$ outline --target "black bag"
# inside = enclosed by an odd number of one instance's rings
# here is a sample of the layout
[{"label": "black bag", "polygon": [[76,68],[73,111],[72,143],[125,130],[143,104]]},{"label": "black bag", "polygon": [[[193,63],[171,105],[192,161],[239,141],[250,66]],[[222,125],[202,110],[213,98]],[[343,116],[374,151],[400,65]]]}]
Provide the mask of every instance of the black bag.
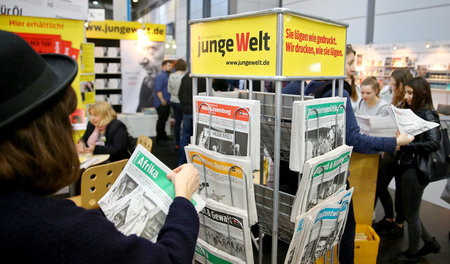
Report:
[{"label": "black bag", "polygon": [[440,146],[438,150],[430,153],[426,156],[418,155],[417,157],[418,167],[421,172],[425,175],[429,182],[437,181],[443,179],[450,178],[450,146],[448,134],[447,129],[442,129],[441,127],[440,132],[441,136],[440,141]]}]

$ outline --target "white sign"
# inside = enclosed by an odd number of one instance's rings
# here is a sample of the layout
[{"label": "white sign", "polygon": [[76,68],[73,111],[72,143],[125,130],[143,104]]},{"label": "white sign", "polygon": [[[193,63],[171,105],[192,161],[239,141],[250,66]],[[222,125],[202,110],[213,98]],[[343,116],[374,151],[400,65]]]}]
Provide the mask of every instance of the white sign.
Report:
[{"label": "white sign", "polygon": [[80,20],[88,20],[88,1],[84,0],[11,0],[2,0],[0,7],[0,14],[5,15],[31,16],[38,17],[61,18]]},{"label": "white sign", "polygon": [[89,15],[88,20],[91,21],[104,21],[105,19],[105,9],[89,9]]}]

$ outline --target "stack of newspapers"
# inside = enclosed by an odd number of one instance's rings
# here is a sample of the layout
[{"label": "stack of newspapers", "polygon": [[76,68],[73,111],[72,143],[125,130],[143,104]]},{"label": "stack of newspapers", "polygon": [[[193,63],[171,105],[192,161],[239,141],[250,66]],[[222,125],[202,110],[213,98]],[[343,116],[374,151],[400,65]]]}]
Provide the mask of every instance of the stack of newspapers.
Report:
[{"label": "stack of newspapers", "polygon": [[351,198],[354,189],[346,190],[343,185],[336,193],[309,210],[309,211],[301,215],[296,218],[294,232],[285,260],[284,264],[297,263],[312,263],[334,247],[338,243],[343,232]]},{"label": "stack of newspapers", "polygon": [[[207,199],[207,205],[200,213],[199,217],[200,221],[200,225],[199,238],[197,242],[197,248],[195,258],[199,263],[227,263],[227,261],[233,263],[254,263],[253,258],[252,243],[250,229],[246,211],[232,207],[224,205],[213,200]],[[204,254],[204,249],[210,253]],[[198,250],[203,247],[203,251]]]},{"label": "stack of newspapers", "polygon": [[338,97],[325,98],[303,101],[294,101],[293,105],[290,156],[290,169],[293,171],[301,172],[305,161],[314,157],[325,154],[338,146],[345,144],[345,116],[346,98]]},{"label": "stack of newspapers", "polygon": [[259,170],[260,150],[260,102],[256,100],[237,99],[221,97],[194,96],[194,110],[193,119],[194,129],[193,133],[194,145],[200,146],[218,153],[235,156],[247,156],[252,158],[252,169]]},{"label": "stack of newspapers", "polygon": [[334,195],[337,190],[346,185],[349,164],[353,148],[346,145],[341,146],[320,156],[307,160],[303,168],[303,173],[295,198],[292,208],[291,217],[291,222],[295,222],[297,216],[307,211],[330,196]]},{"label": "stack of newspapers", "polygon": [[192,163],[198,169],[200,177],[200,186],[197,193],[207,201],[205,209],[200,213],[200,231],[196,249],[195,260],[201,263],[253,263],[253,253],[250,226],[258,222],[257,216],[252,171],[259,169],[260,151],[260,102],[256,100],[249,100],[218,97],[194,96],[194,112],[193,116],[194,128],[192,141],[194,143],[184,148],[188,162]]},{"label": "stack of newspapers", "polygon": [[[105,215],[116,227],[120,231],[126,235],[134,234],[155,242],[158,234],[163,225],[170,206],[175,196],[174,186],[166,176],[171,170],[150,153],[143,146],[138,145],[128,162],[108,192],[100,199],[98,203]],[[199,213],[205,207],[205,202],[202,197],[195,193],[193,193],[191,201]]]}]

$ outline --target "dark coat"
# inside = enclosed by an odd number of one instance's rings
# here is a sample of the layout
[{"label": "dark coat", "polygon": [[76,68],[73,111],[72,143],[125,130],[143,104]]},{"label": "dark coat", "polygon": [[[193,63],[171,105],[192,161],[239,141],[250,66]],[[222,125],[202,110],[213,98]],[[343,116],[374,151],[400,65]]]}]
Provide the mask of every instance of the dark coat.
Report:
[{"label": "dark coat", "polygon": [[[193,96],[192,83],[192,79],[193,78],[189,77],[189,73],[186,73],[183,77],[181,81],[180,88],[178,95],[181,105],[183,114],[190,115],[192,115],[193,107]],[[198,78],[198,85],[197,89],[198,93],[205,92],[206,90],[206,82],[205,78]]]},{"label": "dark coat", "polygon": [[[110,156],[109,160],[112,162],[128,158],[130,157],[127,150],[128,144],[129,139],[127,129],[124,123],[117,119],[113,119],[107,126],[105,132],[105,136],[106,140],[105,142],[105,146],[95,146],[94,153],[92,154],[109,154]],[[85,133],[82,138],[86,145],[90,135],[94,132],[95,126],[89,121]]]},{"label": "dark coat", "polygon": [[9,259],[9,263],[94,263],[98,264],[105,263],[192,263],[197,238],[199,230],[199,218],[193,205],[186,198],[176,197],[171,205],[163,226],[158,235],[157,243],[133,235],[125,236],[97,210],[87,210],[76,206],[71,200],[50,198],[24,192],[8,191],[0,193],[0,209],[1,213],[0,222],[0,246],[3,259]]}]

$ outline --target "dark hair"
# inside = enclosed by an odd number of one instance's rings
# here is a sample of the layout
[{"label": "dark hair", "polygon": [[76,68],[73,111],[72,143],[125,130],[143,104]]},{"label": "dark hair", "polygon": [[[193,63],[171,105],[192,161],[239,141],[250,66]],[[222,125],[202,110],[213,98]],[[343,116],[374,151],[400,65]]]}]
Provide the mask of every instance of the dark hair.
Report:
[{"label": "dark hair", "polygon": [[[350,79],[351,93],[350,97],[353,102],[356,102],[358,99],[358,95],[356,89],[356,82],[354,76],[350,76]],[[353,49],[351,44],[347,44],[346,47],[346,56],[351,53],[352,53],[355,55],[356,55],[356,51]]]},{"label": "dark hair", "polygon": [[395,80],[397,88],[394,91],[392,101],[391,103],[395,106],[397,106],[403,101],[405,94],[405,86],[408,81],[412,79],[412,75],[407,68],[397,68],[391,73],[391,77]]},{"label": "dark hair", "polygon": [[29,120],[24,126],[9,134],[0,144],[0,186],[10,189],[25,189],[36,193],[45,194],[51,194],[75,181],[79,176],[79,161],[72,135],[72,128],[69,116],[76,108],[77,102],[75,91],[70,86],[62,95],[58,97],[53,105],[34,120]]},{"label": "dark hair", "polygon": [[187,67],[187,66],[186,62],[182,59],[178,59],[175,63],[174,65],[175,71],[185,71]]},{"label": "dark hair", "polygon": [[361,84],[361,86],[366,85],[370,85],[375,92],[378,97],[380,90],[380,86],[376,78],[377,77],[372,76],[368,76],[370,77],[365,78]]},{"label": "dark hair", "polygon": [[161,65],[164,66],[167,64],[170,64],[168,63],[172,64],[172,60],[164,60]]},{"label": "dark hair", "polygon": [[409,107],[414,113],[418,113],[420,111],[424,109],[432,109],[434,110],[432,99],[430,86],[428,82],[422,77],[414,77],[405,85],[411,87],[413,90],[413,97],[411,103]]}]

